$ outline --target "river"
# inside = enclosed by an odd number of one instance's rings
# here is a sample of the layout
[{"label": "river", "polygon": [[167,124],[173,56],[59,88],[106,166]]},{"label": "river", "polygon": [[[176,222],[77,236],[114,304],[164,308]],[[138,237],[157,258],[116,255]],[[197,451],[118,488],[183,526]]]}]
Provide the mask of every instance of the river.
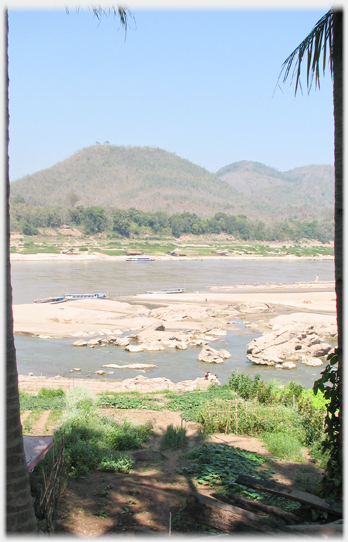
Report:
[{"label": "river", "polygon": [[[31,303],[37,298],[67,293],[104,292],[113,298],[143,293],[147,290],[172,287],[184,287],[187,292],[194,291],[204,292],[208,286],[221,286],[276,283],[289,284],[312,281],[318,276],[320,281],[334,281],[334,264],[332,260],[299,259],[293,260],[276,259],[200,260],[178,260],[174,259],[149,262],[127,262],[123,260],[104,260],[55,262],[13,261],[11,267],[14,304]],[[89,375],[93,378],[104,378],[93,374],[105,364],[153,363],[158,367],[142,372],[131,370],[108,370],[107,378],[130,378],[142,373],[151,378],[163,376],[174,382],[196,378],[204,375],[208,365],[197,361],[199,349],[192,348],[182,351],[176,351],[129,353],[120,348],[109,346],[91,349],[71,347],[73,339],[40,339],[22,336],[15,336],[18,373],[51,376],[59,375],[80,378]],[[298,364],[297,370],[289,371],[254,365],[246,359],[246,346],[257,334],[249,332],[239,321],[238,331],[229,332],[221,341],[212,343],[213,348],[226,348],[233,356],[223,364],[210,366],[224,385],[232,371],[240,370],[252,375],[259,373],[264,380],[276,379],[285,383],[294,380],[309,388],[320,375],[324,367],[314,368]],[[69,372],[74,368],[81,368],[81,372]]]}]

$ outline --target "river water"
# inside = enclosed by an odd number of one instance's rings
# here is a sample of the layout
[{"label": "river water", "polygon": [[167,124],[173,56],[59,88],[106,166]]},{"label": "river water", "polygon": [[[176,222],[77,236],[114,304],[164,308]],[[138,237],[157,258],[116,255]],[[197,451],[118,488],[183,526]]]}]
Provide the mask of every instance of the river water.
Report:
[{"label": "river water", "polygon": [[[14,304],[31,303],[37,298],[68,293],[106,292],[110,298],[133,295],[160,288],[183,287],[188,292],[204,292],[208,286],[221,286],[276,283],[287,284],[312,281],[318,276],[320,281],[334,281],[334,264],[332,260],[275,260],[244,259],[236,260],[178,260],[174,259],[149,262],[127,262],[123,260],[104,260],[55,262],[13,261],[11,265]],[[79,378],[89,375],[93,378],[130,378],[140,374],[152,378],[163,376],[174,382],[196,378],[204,375],[208,365],[197,361],[200,348],[190,348],[184,351],[176,351],[129,353],[120,348],[109,345],[95,349],[71,347],[73,339],[40,339],[22,336],[15,336],[18,373],[51,376],[58,375]],[[258,335],[249,331],[239,322],[237,331],[229,332],[221,341],[210,343],[215,348],[224,348],[231,352],[232,358],[219,365],[209,366],[210,370],[217,373],[221,382],[226,384],[232,371],[238,369],[251,375],[260,374],[264,380],[276,379],[285,383],[294,380],[309,388],[320,375],[324,367],[314,368],[298,364],[297,369],[292,371],[279,370],[271,367],[254,365],[246,359],[247,344]],[[107,377],[100,377],[93,373],[104,365],[112,363],[122,365],[133,363],[152,363],[158,367],[144,371],[107,369]],[[74,368],[81,368],[81,372],[69,372]]]}]

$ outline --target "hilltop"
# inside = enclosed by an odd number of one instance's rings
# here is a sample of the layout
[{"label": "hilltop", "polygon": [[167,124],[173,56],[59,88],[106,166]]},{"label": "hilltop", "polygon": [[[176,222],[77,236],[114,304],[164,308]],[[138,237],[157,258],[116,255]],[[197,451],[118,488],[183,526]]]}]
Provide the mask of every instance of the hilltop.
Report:
[{"label": "hilltop", "polygon": [[214,175],[205,169],[162,149],[150,147],[126,147],[104,144],[87,147],[49,168],[24,177],[11,183],[11,203],[20,197],[29,205],[44,206],[73,207],[78,204],[86,207],[98,205],[107,208],[127,209],[132,207],[148,212],[164,211],[168,214],[188,212],[209,218],[219,211],[235,215],[242,214],[267,221],[275,218],[294,217],[298,219],[332,220],[334,200],[334,168],[327,165],[313,165],[294,169],[284,173],[260,163],[244,161],[231,164],[222,168]]},{"label": "hilltop", "polygon": [[123,147],[103,144],[92,146],[81,150],[65,160],[49,168],[27,176],[11,183],[11,199],[20,194],[30,205],[51,206],[55,205],[71,207],[75,205],[111,207],[122,209],[133,207],[147,212],[162,211],[169,213],[190,211],[198,213],[202,216],[211,216],[220,210],[233,212],[235,202],[242,204],[244,197],[226,183],[204,169],[167,151],[150,147]]}]

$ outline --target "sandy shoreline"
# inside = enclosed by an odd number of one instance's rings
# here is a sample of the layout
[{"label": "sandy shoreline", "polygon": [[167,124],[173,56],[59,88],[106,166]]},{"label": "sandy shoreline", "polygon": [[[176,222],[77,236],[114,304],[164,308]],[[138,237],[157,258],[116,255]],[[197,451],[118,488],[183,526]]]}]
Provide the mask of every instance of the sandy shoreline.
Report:
[{"label": "sandy shoreline", "polygon": [[[58,262],[77,261],[109,260],[118,261],[125,261],[128,256],[124,255],[117,256],[113,256],[96,252],[91,254],[77,253],[73,255],[65,254],[48,254],[44,253],[40,254],[24,254],[10,253],[10,262],[21,261],[54,261]],[[215,255],[198,257],[186,256],[181,256],[175,257],[164,254],[162,255],[154,255],[155,260],[211,260],[227,260],[231,259],[236,260],[251,260],[255,259],[270,260],[334,260],[334,256],[312,256],[308,257],[304,256],[299,257],[294,255],[274,256],[267,256],[251,254],[223,256]]]}]

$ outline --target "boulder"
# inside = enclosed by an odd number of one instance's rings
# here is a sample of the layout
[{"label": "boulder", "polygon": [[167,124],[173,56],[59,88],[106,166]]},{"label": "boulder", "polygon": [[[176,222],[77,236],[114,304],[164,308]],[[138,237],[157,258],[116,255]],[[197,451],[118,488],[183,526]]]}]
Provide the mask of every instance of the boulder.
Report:
[{"label": "boulder", "polygon": [[102,375],[106,375],[106,372],[102,370],[96,370],[94,374]]},{"label": "boulder", "polygon": [[322,343],[318,344],[314,344],[308,348],[312,357],[322,357],[327,355],[330,351],[332,347],[329,343]]},{"label": "boulder", "polygon": [[114,343],[116,346],[127,347],[129,344],[129,338],[125,337],[123,338],[119,338],[114,341]]},{"label": "boulder", "polygon": [[87,345],[87,341],[85,341],[81,339],[82,340],[78,340],[71,344],[74,346],[85,346]]},{"label": "boulder", "polygon": [[186,343],[177,341],[175,347],[177,349],[182,350],[186,350],[188,347]]},{"label": "boulder", "polygon": [[275,367],[275,368],[288,369],[296,369],[297,367],[298,366],[294,363],[290,361],[288,361],[280,364],[276,364]]},{"label": "boulder", "polygon": [[205,346],[201,351],[198,357],[198,361],[202,361],[208,363],[215,363],[219,364],[224,362],[224,360],[220,355],[219,351],[209,346]]},{"label": "boulder", "polygon": [[304,365],[312,366],[314,367],[323,365],[323,361],[319,358],[317,357],[311,357],[303,356],[301,360]]},{"label": "boulder", "polygon": [[89,340],[87,343],[87,345],[91,346],[95,346],[101,344],[102,342],[102,338],[100,337],[96,338],[94,338]]},{"label": "boulder", "polygon": [[231,355],[227,350],[223,349],[220,349],[219,354],[224,360],[228,359],[232,357],[232,353]]},{"label": "boulder", "polygon": [[128,344],[125,348],[126,351],[133,352],[142,352],[144,350],[143,346],[139,345],[132,345]]},{"label": "boulder", "polygon": [[142,350],[151,351],[161,351],[165,350],[164,346],[162,345],[160,341],[151,341],[149,342],[144,343],[140,346],[144,349]]}]

